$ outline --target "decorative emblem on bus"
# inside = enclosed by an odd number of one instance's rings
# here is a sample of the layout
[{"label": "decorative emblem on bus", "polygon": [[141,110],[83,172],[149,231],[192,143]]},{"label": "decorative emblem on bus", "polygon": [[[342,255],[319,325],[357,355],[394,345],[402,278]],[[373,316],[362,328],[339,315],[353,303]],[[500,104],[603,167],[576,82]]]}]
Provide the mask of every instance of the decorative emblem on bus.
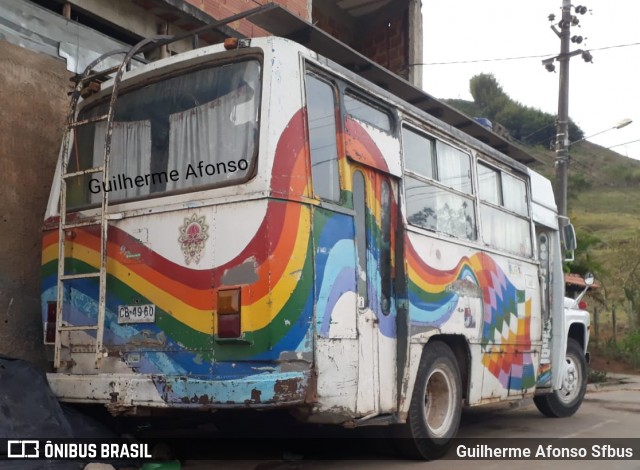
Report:
[{"label": "decorative emblem on bus", "polygon": [[179,228],[180,234],[178,240],[187,265],[192,261],[198,264],[205,246],[205,241],[209,238],[208,230],[209,226],[205,223],[205,216],[198,217],[196,213],[191,216],[184,219],[184,224]]}]

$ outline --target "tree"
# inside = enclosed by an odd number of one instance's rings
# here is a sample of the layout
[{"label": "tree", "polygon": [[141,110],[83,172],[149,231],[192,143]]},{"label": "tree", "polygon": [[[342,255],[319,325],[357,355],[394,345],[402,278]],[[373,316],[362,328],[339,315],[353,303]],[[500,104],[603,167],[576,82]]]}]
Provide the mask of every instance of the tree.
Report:
[{"label": "tree", "polygon": [[507,94],[502,89],[502,88],[492,74],[480,74],[471,78],[470,83],[470,91],[475,103],[482,109],[484,116],[491,120],[495,119],[497,114],[511,101]]},{"label": "tree", "polygon": [[[525,106],[518,102],[513,100],[506,94],[497,80],[492,74],[480,74],[470,78],[470,92],[474,100],[475,108],[480,110],[480,116],[503,125],[512,137],[529,145],[543,145],[547,147],[552,146],[555,138],[556,130],[555,116],[532,107]],[[574,123],[570,120],[569,127],[569,137],[571,141],[580,140],[584,135],[583,131]]]},{"label": "tree", "polygon": [[618,243],[616,247],[612,250],[611,257],[617,268],[615,273],[611,278],[611,283],[613,287],[611,294],[615,301],[628,301],[631,305],[631,310],[635,316],[635,325],[640,325],[640,230],[638,230],[635,236],[624,242]]},{"label": "tree", "polygon": [[597,278],[601,278],[606,272],[602,264],[593,258],[592,250],[602,244],[602,240],[596,236],[586,231],[578,229],[576,232],[577,247],[574,253],[574,261],[567,263],[567,267],[569,271],[583,276],[590,272],[594,274]]}]

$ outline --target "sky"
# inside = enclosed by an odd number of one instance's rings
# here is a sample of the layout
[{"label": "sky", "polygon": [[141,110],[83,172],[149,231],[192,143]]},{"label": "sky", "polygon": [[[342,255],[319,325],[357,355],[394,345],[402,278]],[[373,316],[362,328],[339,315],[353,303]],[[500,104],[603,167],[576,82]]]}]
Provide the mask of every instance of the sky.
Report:
[{"label": "sky", "polygon": [[[506,93],[516,102],[556,115],[558,106],[559,65],[556,61],[556,73],[547,72],[541,62],[545,58],[556,56],[560,50],[560,39],[549,27],[560,20],[562,0],[422,0],[424,48],[423,83],[425,91],[439,99],[454,98],[472,100],[469,90],[469,81],[475,74],[492,73]],[[585,5],[589,10],[585,15],[577,15],[580,25],[571,29],[571,34],[585,37],[581,45],[571,44],[571,50],[584,49],[591,51],[593,63],[585,63],[579,54],[570,60],[569,84],[569,115],[583,130],[587,139],[630,158],[640,159],[640,142],[618,145],[640,139],[640,29],[637,25],[640,17],[640,0],[586,0],[583,4],[574,0],[573,5]],[[621,129],[608,130],[624,119],[632,119],[633,123]],[[518,57],[537,56],[533,58],[513,60],[472,61]],[[462,64],[426,65],[442,62],[471,62]],[[556,21],[552,24],[547,17],[555,13]],[[627,47],[610,47],[634,44]]]}]

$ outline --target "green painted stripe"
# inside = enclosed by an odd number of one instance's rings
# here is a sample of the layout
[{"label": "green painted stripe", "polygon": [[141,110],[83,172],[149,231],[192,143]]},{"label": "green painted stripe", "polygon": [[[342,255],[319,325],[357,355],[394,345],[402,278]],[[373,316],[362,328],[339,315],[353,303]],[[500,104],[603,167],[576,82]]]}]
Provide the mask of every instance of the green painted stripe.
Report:
[{"label": "green painted stripe", "polygon": [[280,341],[299,319],[303,312],[308,299],[312,294],[313,277],[312,262],[313,258],[312,254],[313,246],[311,239],[311,234],[309,234],[308,246],[305,261],[300,278],[293,292],[283,307],[269,324],[260,330],[245,333],[245,338],[254,344],[250,346],[231,344],[216,346],[215,358],[219,361],[245,359],[263,352],[271,348]]},{"label": "green painted stripe", "polygon": [[446,290],[436,293],[432,293],[424,290],[414,283],[410,278],[408,283],[409,287],[409,292],[414,295],[420,298],[423,302],[436,303],[438,304],[443,303],[454,295]]},{"label": "green painted stripe", "polygon": [[[312,252],[313,246],[310,233],[304,266],[300,278],[292,294],[281,310],[271,322],[262,329],[252,332],[245,332],[245,337],[252,345],[232,344],[216,345],[215,359],[219,361],[248,359],[270,349],[283,338],[292,326],[296,324],[304,310],[308,298],[312,293],[313,278],[312,261]],[[179,321],[162,309],[156,307],[156,326],[164,331],[172,340],[181,345],[187,350],[197,350],[204,353],[203,360],[209,360],[213,354],[213,336],[200,332]],[[149,299],[112,275],[107,276],[107,292],[110,297],[114,296],[124,304],[132,304],[137,301],[141,303],[152,303]],[[83,273],[95,271],[95,267],[76,259],[67,258],[65,262],[68,273]],[[53,260],[42,267],[43,276],[57,274],[57,260]],[[88,280],[93,282],[97,284],[97,280]],[[213,313],[212,315],[212,330],[213,328]]]}]

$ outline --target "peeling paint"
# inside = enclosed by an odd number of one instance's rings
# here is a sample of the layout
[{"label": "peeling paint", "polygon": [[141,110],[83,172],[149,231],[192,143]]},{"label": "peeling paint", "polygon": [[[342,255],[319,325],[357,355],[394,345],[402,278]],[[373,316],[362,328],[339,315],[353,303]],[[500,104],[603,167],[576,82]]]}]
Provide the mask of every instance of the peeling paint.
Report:
[{"label": "peeling paint", "polygon": [[301,379],[299,378],[290,378],[292,379],[277,380],[274,385],[274,401],[284,401],[301,399],[299,387]]},{"label": "peeling paint", "polygon": [[313,360],[313,353],[309,351],[300,352],[296,351],[284,351],[280,353],[278,360],[281,362],[288,361],[303,361],[311,364]]},{"label": "peeling paint", "polygon": [[452,292],[462,297],[467,297],[482,298],[482,289],[475,283],[467,279],[458,279],[448,285],[446,289],[448,292]]},{"label": "peeling paint", "polygon": [[161,331],[156,334],[149,330],[143,330],[138,334],[130,338],[128,344],[129,347],[161,347],[165,346],[167,342],[167,338],[164,332]]},{"label": "peeling paint", "polygon": [[250,257],[241,264],[232,268],[227,269],[224,273],[221,279],[222,285],[248,285],[257,282],[259,279],[257,272],[258,264],[255,257]]},{"label": "peeling paint", "polygon": [[300,268],[299,270],[296,270],[289,273],[290,276],[295,278],[296,280],[300,280],[301,277],[303,272]]}]

